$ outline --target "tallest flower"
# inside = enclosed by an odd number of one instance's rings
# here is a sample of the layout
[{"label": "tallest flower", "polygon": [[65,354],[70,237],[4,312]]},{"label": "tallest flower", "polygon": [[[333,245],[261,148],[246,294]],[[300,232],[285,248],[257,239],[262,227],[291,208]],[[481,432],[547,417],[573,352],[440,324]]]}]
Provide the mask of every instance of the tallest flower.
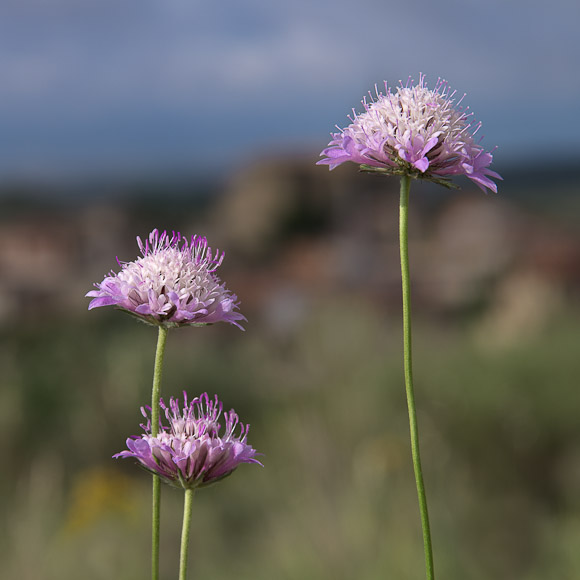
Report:
[{"label": "tallest flower", "polygon": [[351,125],[332,135],[333,139],[322,153],[326,157],[317,163],[329,165],[331,170],[348,160],[359,164],[363,170],[428,180],[451,187],[450,178],[457,175],[465,175],[481,188],[497,192],[497,187],[491,178],[502,179],[497,173],[489,169],[492,159],[492,152],[485,151],[474,137],[482,124],[474,121],[473,114],[460,105],[464,97],[455,102],[456,91],[451,91],[447,82],[440,79],[432,90],[426,87],[424,75],[420,75],[418,84],[409,81],[392,92],[385,83],[385,94],[377,92],[376,97],[363,100],[365,111],[358,116],[355,112]]},{"label": "tallest flower", "polygon": [[419,434],[413,381],[410,274],[408,243],[408,217],[410,185],[413,179],[425,179],[452,188],[451,177],[458,175],[465,175],[481,188],[497,192],[497,187],[492,178],[503,179],[489,168],[493,154],[484,150],[475,137],[481,125],[473,120],[473,115],[460,105],[463,97],[455,102],[455,92],[451,92],[446,81],[439,80],[433,90],[426,88],[424,76],[420,75],[418,84],[408,81],[406,85],[400,85],[393,94],[385,84],[386,94],[376,93],[376,97],[363,102],[365,111],[358,116],[355,112],[349,126],[333,134],[333,138],[318,164],[328,164],[331,170],[348,160],[360,165],[361,170],[400,177],[399,229],[403,323],[403,362],[409,421],[411,451],[422,527],[427,580],[435,580],[432,544],[428,509],[420,455]]}]

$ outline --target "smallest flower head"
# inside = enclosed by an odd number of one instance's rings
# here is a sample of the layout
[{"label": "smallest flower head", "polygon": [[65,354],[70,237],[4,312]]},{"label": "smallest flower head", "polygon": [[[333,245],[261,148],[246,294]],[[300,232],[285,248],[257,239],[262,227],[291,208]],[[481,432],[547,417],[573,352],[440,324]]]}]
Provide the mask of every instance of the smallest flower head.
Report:
[{"label": "smallest flower head", "polygon": [[332,140],[322,154],[326,157],[317,164],[327,164],[331,170],[342,163],[350,161],[360,165],[362,170],[428,180],[448,187],[452,186],[450,178],[457,175],[465,175],[483,190],[488,189],[497,193],[497,187],[491,178],[502,179],[497,173],[489,169],[493,154],[484,150],[474,137],[482,124],[473,121],[473,114],[459,105],[463,98],[454,103],[455,91],[450,90],[447,82],[440,79],[432,90],[427,88],[424,75],[420,75],[418,84],[414,85],[411,80],[405,85],[400,85],[394,93],[385,85],[385,94],[377,92],[376,97],[371,96],[370,102],[363,100],[365,111],[358,115],[354,112],[349,126],[332,135]]},{"label": "smallest flower head", "polygon": [[[113,456],[115,458],[135,457],[145,469],[157,475],[168,484],[186,489],[192,489],[209,485],[229,475],[242,463],[260,463],[255,457],[257,453],[246,441],[249,426],[240,423],[238,416],[233,410],[223,413],[223,406],[216,396],[211,401],[206,393],[188,403],[187,395],[184,391],[184,403],[181,409],[177,399],[171,398],[168,408],[161,399],[160,406],[170,424],[166,427],[161,419],[159,432],[155,437],[151,433],[151,422],[145,409],[140,409],[147,420],[147,425],[141,425],[145,432],[143,435],[130,438],[126,441],[128,449]],[[222,427],[220,419],[223,415],[224,433],[220,434]]]},{"label": "smallest flower head", "polygon": [[114,305],[153,325],[171,327],[187,325],[202,325],[225,321],[242,328],[238,322],[246,318],[237,311],[237,297],[228,291],[215,273],[223,260],[224,254],[217,251],[213,253],[205,237],[195,235],[188,239],[175,232],[170,237],[165,231],[161,234],[155,228],[145,243],[137,236],[137,240],[142,256],[131,262],[119,262],[121,269],[119,273],[112,272],[100,283],[95,285],[97,289],[87,293],[86,297],[93,297],[88,309],[110,305]]}]

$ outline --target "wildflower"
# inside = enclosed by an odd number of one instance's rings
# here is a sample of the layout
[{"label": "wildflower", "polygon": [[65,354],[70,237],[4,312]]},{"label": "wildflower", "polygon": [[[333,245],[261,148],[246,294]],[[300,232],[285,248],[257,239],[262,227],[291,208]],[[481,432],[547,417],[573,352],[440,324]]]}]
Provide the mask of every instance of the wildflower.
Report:
[{"label": "wildflower", "polygon": [[89,305],[89,310],[101,306],[113,305],[154,325],[168,327],[188,325],[202,325],[225,321],[242,328],[238,322],[246,318],[237,311],[237,297],[228,291],[215,273],[225,255],[217,251],[213,253],[205,237],[194,235],[190,240],[175,232],[170,236],[164,231],[161,235],[156,228],[150,234],[145,244],[138,236],[137,240],[142,256],[131,262],[118,262],[122,269],[119,273],[112,272],[99,284],[95,284],[97,290],[90,291],[85,296],[94,298]]},{"label": "wildflower", "polygon": [[425,87],[425,77],[421,74],[417,85],[413,85],[412,79],[392,93],[385,82],[385,95],[376,91],[376,99],[370,94],[370,102],[362,101],[365,111],[359,115],[353,110],[352,124],[332,135],[332,140],[321,155],[327,156],[317,164],[327,164],[331,170],[348,160],[360,165],[362,170],[429,180],[452,188],[450,177],[463,174],[474,182],[483,190],[489,189],[497,193],[497,185],[489,178],[502,179],[497,173],[489,169],[493,154],[484,150],[474,138],[482,124],[473,121],[473,113],[460,106],[465,95],[454,104],[455,91],[450,91],[447,81],[439,79],[433,91]]},{"label": "wildflower", "polygon": [[[145,409],[140,409],[147,420],[147,425],[141,425],[146,434],[127,439],[127,449],[113,456],[115,458],[135,457],[145,469],[159,476],[166,483],[186,489],[192,489],[209,485],[229,475],[242,463],[261,463],[255,458],[256,452],[246,441],[249,427],[242,424],[234,410],[223,413],[225,424],[225,433],[220,435],[221,425],[219,421],[222,414],[223,406],[216,396],[211,401],[206,393],[188,403],[187,395],[184,391],[184,401],[182,410],[177,399],[171,398],[168,408],[161,399],[160,406],[169,422],[169,428],[160,420],[159,432],[155,437],[151,433],[151,422]],[[235,433],[239,424],[239,434]]]}]

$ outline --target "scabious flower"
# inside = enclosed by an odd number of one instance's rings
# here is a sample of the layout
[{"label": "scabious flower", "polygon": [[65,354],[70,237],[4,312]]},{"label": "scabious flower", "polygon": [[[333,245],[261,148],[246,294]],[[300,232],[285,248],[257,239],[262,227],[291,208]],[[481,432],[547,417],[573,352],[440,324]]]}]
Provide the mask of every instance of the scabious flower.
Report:
[{"label": "scabious flower", "polygon": [[228,291],[215,273],[223,260],[224,254],[217,251],[213,253],[205,237],[195,235],[188,239],[175,232],[171,235],[154,229],[144,244],[138,236],[137,240],[142,256],[131,262],[118,262],[121,268],[119,273],[112,272],[100,283],[95,285],[97,289],[85,294],[93,299],[89,305],[89,310],[101,306],[113,305],[132,314],[153,325],[169,327],[188,325],[202,325],[225,321],[242,328],[238,322],[246,318],[237,311],[237,297]]},{"label": "scabious flower", "polygon": [[206,393],[188,403],[187,395],[184,391],[184,408],[180,408],[178,399],[171,398],[168,408],[161,399],[160,406],[169,422],[169,426],[165,426],[160,418],[159,432],[155,437],[151,433],[151,421],[145,408],[141,408],[142,413],[147,420],[147,425],[141,425],[145,432],[143,435],[129,438],[126,442],[128,449],[112,456],[116,458],[132,457],[137,459],[143,467],[173,486],[191,489],[207,486],[229,475],[242,463],[260,463],[255,457],[258,453],[246,442],[249,425],[242,424],[233,409],[224,413],[225,431],[220,436],[223,406],[216,395],[212,401]]},{"label": "scabious flower", "polygon": [[485,151],[474,138],[481,125],[473,121],[473,114],[460,106],[464,96],[454,103],[455,91],[451,91],[446,81],[439,79],[432,91],[425,86],[425,77],[421,73],[418,84],[414,85],[412,79],[392,93],[385,82],[385,95],[376,91],[376,97],[370,96],[370,101],[363,99],[365,111],[358,116],[354,110],[351,124],[333,135],[328,147],[320,154],[326,156],[317,164],[327,164],[331,170],[348,160],[361,165],[362,170],[429,180],[450,187],[450,177],[463,174],[474,182],[483,190],[489,189],[497,193],[497,185],[489,178],[502,179],[497,173],[489,169],[492,159],[492,152]]}]

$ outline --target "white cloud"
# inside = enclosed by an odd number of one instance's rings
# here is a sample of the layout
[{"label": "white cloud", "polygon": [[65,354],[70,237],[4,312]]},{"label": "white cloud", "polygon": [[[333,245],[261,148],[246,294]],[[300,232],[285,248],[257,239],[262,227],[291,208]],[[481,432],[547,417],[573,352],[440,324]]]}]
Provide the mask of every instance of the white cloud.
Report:
[{"label": "white cloud", "polygon": [[521,90],[522,76],[563,84],[567,90],[578,91],[578,76],[571,73],[580,53],[574,27],[579,15],[574,3],[558,0],[547,8],[535,8],[523,0],[511,2],[509,8],[499,2],[469,5],[452,0],[430,3],[415,1],[390,5],[369,0],[358,2],[355,10],[349,0],[336,0],[332,3],[299,0],[279,4],[261,1],[207,3],[170,0],[164,3],[129,1],[123,4],[112,0],[41,2],[24,2],[30,11],[25,13],[21,5],[12,2],[1,27],[0,53],[4,81],[0,89],[3,97],[38,99],[77,93],[92,103],[139,98],[184,103],[207,94],[233,90],[249,95],[274,94],[281,88],[321,95],[328,88],[348,87],[356,79],[375,78],[376,82],[394,73],[404,77],[422,71],[434,76],[442,71],[457,87],[463,83],[493,99],[499,86],[510,94]]}]

